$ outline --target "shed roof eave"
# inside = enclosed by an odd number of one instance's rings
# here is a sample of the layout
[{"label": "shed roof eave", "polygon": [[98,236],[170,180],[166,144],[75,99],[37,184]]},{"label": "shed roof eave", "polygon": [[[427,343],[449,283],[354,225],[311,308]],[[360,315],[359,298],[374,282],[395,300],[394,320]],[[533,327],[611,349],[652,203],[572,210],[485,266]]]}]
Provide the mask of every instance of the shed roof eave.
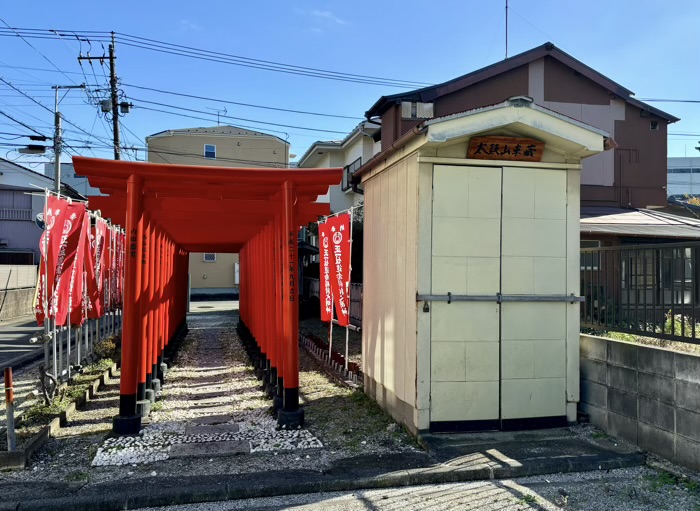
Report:
[{"label": "shed roof eave", "polygon": [[426,134],[421,144],[440,144],[457,139],[476,135],[503,127],[520,124],[549,137],[545,142],[556,147],[559,140],[566,143],[565,152],[582,158],[605,150],[609,134],[604,131],[553,111],[533,104],[531,98],[515,97],[505,102],[426,121],[415,127],[401,137],[391,146],[375,156],[353,174],[353,182],[357,182],[361,177],[394,154],[402,147],[413,141],[419,134]]}]

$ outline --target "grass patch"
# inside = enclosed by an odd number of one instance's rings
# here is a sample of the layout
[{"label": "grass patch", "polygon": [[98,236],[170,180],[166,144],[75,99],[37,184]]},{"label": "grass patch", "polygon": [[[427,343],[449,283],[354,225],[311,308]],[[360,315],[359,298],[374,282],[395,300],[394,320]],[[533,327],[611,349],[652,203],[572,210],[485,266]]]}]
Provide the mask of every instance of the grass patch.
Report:
[{"label": "grass patch", "polygon": [[521,504],[532,505],[537,503],[537,499],[533,495],[527,494],[525,495],[523,495],[523,496],[519,501]]},{"label": "grass patch", "polygon": [[24,427],[43,426],[48,424],[52,420],[57,417],[73,402],[82,397],[97,377],[113,365],[112,359],[103,359],[95,363],[84,367],[81,373],[76,373],[71,381],[63,389],[58,391],[53,403],[49,405],[39,402],[27,409],[23,414],[18,424],[18,427]]},{"label": "grass patch", "polygon": [[609,435],[604,432],[600,431],[594,431],[590,436],[594,439],[602,440],[606,440],[610,438]]},{"label": "grass patch", "polygon": [[151,407],[151,411],[160,411],[162,410],[164,405],[162,400],[154,402]]},{"label": "grass patch", "polygon": [[679,477],[669,472],[660,469],[656,474],[647,476],[645,478],[653,491],[658,491],[669,486],[677,486],[695,495],[700,495],[700,483],[696,480],[685,477]]}]

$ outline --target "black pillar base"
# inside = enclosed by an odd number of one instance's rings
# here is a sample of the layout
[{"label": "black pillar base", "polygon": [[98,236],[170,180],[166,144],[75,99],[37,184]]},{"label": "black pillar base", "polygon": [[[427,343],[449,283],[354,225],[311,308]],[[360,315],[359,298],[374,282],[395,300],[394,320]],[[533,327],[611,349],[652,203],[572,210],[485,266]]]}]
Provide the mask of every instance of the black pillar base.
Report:
[{"label": "black pillar base", "polygon": [[278,410],[277,415],[277,423],[279,428],[284,429],[298,429],[304,426],[304,411],[301,407],[295,410],[289,411],[282,409]]},{"label": "black pillar base", "polygon": [[147,399],[137,401],[136,410],[137,414],[139,414],[141,418],[148,417],[150,413],[151,409],[151,401]]},{"label": "black pillar base", "polygon": [[299,407],[299,391],[298,386],[294,388],[284,388],[282,396],[284,401],[284,410],[289,411],[296,411]]},{"label": "black pillar base", "polygon": [[150,389],[146,389],[145,394],[145,399],[149,401],[151,404],[155,403],[155,392],[151,387]]},{"label": "black pillar base", "polygon": [[275,395],[273,397],[273,416],[277,416],[279,410],[282,409],[283,405],[283,399],[281,396]]},{"label": "black pillar base", "polygon": [[112,430],[115,435],[138,435],[141,429],[141,415],[128,416],[118,415],[113,418],[113,426]]}]

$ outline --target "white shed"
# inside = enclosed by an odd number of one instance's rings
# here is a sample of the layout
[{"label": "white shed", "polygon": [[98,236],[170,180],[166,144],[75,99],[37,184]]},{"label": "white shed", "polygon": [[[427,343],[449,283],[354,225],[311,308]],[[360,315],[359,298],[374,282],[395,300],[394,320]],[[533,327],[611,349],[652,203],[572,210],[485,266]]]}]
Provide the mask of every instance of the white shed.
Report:
[{"label": "white shed", "polygon": [[607,133],[531,103],[531,98],[517,97],[500,104],[426,121],[359,169],[365,191],[363,342],[364,390],[411,431],[455,431],[556,426],[575,421],[579,390],[579,196],[581,159],[605,150]]}]

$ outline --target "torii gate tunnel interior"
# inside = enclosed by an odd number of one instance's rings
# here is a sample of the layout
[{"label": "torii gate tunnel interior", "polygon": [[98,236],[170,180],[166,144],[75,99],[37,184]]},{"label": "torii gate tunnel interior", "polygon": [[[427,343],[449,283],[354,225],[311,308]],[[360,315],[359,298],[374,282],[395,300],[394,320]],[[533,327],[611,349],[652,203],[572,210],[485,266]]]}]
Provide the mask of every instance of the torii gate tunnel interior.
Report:
[{"label": "torii gate tunnel interior", "polygon": [[137,434],[141,428],[141,411],[163,382],[163,353],[185,323],[187,302],[188,252],[238,252],[240,256],[240,329],[254,344],[266,382],[273,388],[279,408],[278,421],[282,426],[293,427],[303,424],[303,411],[299,405],[297,235],[299,227],[330,213],[328,204],[315,203],[316,198],[341,181],[342,169],[288,169],[230,168],[144,163],[73,157],[75,172],[87,177],[91,185],[106,195],[89,197],[89,207],[125,227],[127,238],[125,270],[119,415],[113,419],[114,434]]}]

